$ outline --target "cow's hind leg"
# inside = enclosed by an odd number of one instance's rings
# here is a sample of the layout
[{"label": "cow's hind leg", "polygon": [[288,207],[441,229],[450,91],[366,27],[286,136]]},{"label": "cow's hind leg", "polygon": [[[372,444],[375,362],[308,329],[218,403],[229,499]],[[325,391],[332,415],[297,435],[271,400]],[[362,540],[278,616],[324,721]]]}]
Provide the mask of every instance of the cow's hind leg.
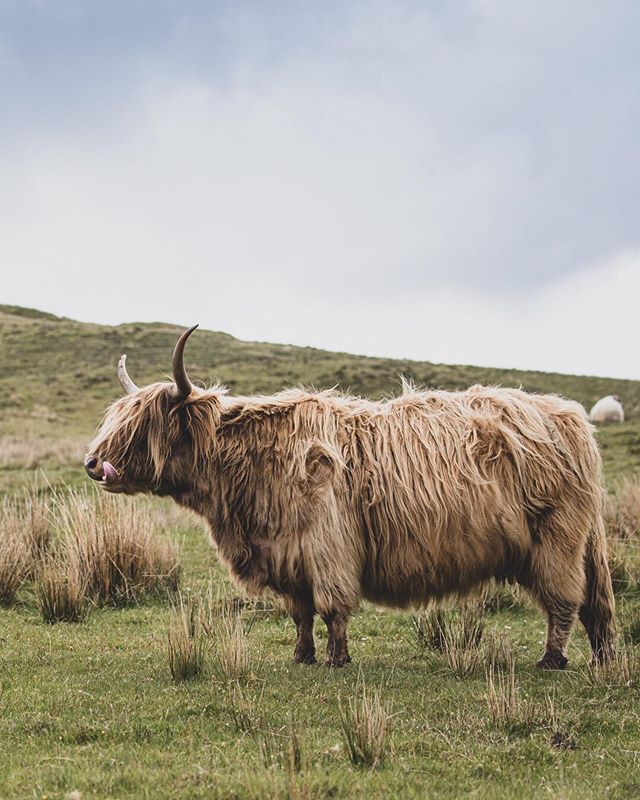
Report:
[{"label": "cow's hind leg", "polygon": [[341,667],[352,660],[348,653],[347,632],[347,624],[348,618],[346,614],[338,612],[332,612],[322,615],[327,628],[328,635],[327,652],[325,666],[332,667]]},{"label": "cow's hind leg", "polygon": [[316,663],[315,652],[315,645],[313,632],[315,611],[312,600],[295,597],[286,599],[286,603],[287,609],[296,625],[297,635],[296,645],[293,658],[294,662],[302,664],[311,664]]},{"label": "cow's hind leg", "polygon": [[566,652],[570,634],[583,600],[585,583],[583,555],[579,546],[572,548],[570,539],[550,532],[544,544],[540,544],[532,554],[528,579],[526,583],[546,613],[548,620],[547,638],[544,655],[538,663],[539,667],[549,669],[564,669],[567,664]]},{"label": "cow's hind leg", "polygon": [[567,664],[566,651],[570,634],[578,613],[579,605],[560,596],[554,596],[542,595],[540,600],[547,613],[548,621],[547,639],[543,657],[537,662],[537,666],[546,669],[564,669]]},{"label": "cow's hind leg", "polygon": [[536,517],[530,518],[531,549],[522,563],[519,579],[531,592],[547,614],[548,624],[545,652],[538,663],[539,667],[549,669],[564,669],[567,664],[566,652],[570,634],[584,599],[585,584],[584,551],[586,536],[581,532],[589,523],[587,509],[581,514],[579,500],[570,503],[558,504]]}]

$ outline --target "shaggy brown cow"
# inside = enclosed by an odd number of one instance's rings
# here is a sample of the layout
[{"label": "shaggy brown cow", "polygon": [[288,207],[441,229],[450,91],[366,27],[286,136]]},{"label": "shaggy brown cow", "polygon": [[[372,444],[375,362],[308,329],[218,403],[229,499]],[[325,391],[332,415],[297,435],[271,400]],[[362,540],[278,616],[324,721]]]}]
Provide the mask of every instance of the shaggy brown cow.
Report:
[{"label": "shaggy brown cow", "polygon": [[548,635],[541,667],[563,668],[570,630],[578,614],[588,633],[595,658],[603,661],[613,652],[613,601],[602,514],[603,498],[600,458],[592,429],[581,406],[558,397],[533,395],[512,389],[475,387],[459,392],[405,390],[399,397],[378,403],[328,392],[287,391],[270,397],[230,397],[219,386],[205,390],[192,386],[184,367],[183,350],[192,327],[179,338],[173,357],[174,383],[157,383],[138,390],[127,374],[123,355],[117,370],[126,395],[111,405],[85,462],[87,472],[108,491],[168,496],[205,517],[219,552],[237,580],[252,593],[269,587],[283,596],[297,627],[296,662],[314,662],[313,620],[317,612],[328,626],[327,665],[340,666],[348,661],[346,622],[362,598],[403,609],[449,595],[461,596],[491,579],[518,581],[539,601],[548,616]]}]

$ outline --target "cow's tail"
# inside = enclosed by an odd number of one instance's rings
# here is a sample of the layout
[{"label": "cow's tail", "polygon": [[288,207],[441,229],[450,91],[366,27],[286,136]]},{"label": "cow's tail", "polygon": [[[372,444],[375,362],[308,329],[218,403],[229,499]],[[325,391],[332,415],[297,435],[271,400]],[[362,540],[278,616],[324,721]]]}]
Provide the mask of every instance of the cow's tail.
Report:
[{"label": "cow's tail", "polygon": [[615,651],[615,634],[614,621],[615,603],[610,572],[607,559],[607,543],[603,515],[599,512],[588,539],[585,554],[585,563],[586,585],[584,601],[579,613],[580,619],[588,633],[595,663],[603,663],[611,659]]}]

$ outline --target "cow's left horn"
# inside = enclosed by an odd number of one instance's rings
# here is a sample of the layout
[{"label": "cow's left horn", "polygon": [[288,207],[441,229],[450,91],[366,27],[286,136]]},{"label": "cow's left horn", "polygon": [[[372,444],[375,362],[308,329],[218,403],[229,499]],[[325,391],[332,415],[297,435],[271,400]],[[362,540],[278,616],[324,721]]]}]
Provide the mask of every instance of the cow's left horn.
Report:
[{"label": "cow's left horn", "polygon": [[174,383],[175,381],[175,399],[182,400],[189,396],[193,387],[185,368],[184,361],[184,349],[186,342],[189,337],[198,326],[197,323],[182,333],[175,347],[172,360]]},{"label": "cow's left horn", "polygon": [[126,368],[126,354],[122,354],[120,358],[118,364],[117,372],[120,383],[125,394],[132,394],[136,392],[138,388],[128,375]]}]

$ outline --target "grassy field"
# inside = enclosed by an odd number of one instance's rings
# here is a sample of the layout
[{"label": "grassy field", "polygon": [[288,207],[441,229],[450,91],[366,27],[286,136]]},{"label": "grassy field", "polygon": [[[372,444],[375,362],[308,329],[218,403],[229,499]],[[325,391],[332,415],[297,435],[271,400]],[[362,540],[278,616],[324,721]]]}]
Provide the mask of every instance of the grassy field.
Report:
[{"label": "grassy field", "polygon": [[[176,619],[177,596],[133,597],[126,603],[94,605],[83,623],[45,624],[39,611],[37,581],[26,579],[12,604],[1,611],[0,658],[0,797],[12,798],[412,798],[531,798],[640,797],[640,543],[640,485],[631,481],[640,471],[640,382],[369,359],[302,348],[240,342],[224,334],[199,332],[189,344],[187,367],[193,377],[224,382],[238,392],[271,391],[300,382],[323,387],[337,384],[374,397],[393,392],[400,372],[426,384],[454,388],[482,381],[562,393],[589,405],[602,394],[620,394],[630,421],[599,431],[609,487],[616,491],[610,521],[620,629],[627,639],[620,661],[605,673],[590,669],[586,637],[577,628],[572,638],[568,671],[544,674],[533,667],[542,650],[545,623],[535,605],[505,590],[485,602],[482,640],[467,647],[435,649],[419,638],[412,615],[365,606],[350,624],[352,664],[341,670],[291,664],[295,635],[293,623],[271,604],[236,604],[251,658],[235,677],[223,658],[226,637],[203,626],[193,628],[204,649],[204,669],[193,681],[175,682],[169,669],[167,632]],[[53,484],[82,481],[79,459],[104,407],[118,392],[114,366],[121,351],[128,352],[131,376],[140,384],[167,373],[176,332],[172,326],[134,324],[110,328],[63,320],[29,310],[1,307],[0,320],[0,494],[8,495],[31,482],[41,468]],[[228,607],[232,590],[201,525],[166,502],[137,498],[131,502],[164,538],[176,542],[182,555],[181,594],[205,619]],[[387,727],[385,758],[375,769],[352,764],[342,728],[350,703],[361,706],[363,685],[381,701]],[[323,625],[316,626],[319,648],[325,644]],[[514,686],[510,684],[509,664],[515,660]]]}]

